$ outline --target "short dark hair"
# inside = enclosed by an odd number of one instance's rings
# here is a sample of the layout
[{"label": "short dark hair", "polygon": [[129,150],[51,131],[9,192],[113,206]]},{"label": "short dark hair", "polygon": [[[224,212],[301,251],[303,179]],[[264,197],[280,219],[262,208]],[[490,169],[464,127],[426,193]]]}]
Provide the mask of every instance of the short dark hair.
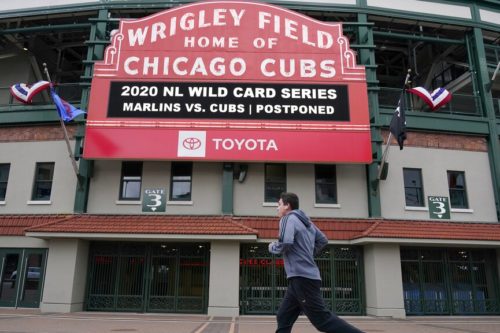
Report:
[{"label": "short dark hair", "polygon": [[294,193],[288,192],[284,192],[280,194],[280,197],[284,205],[289,204],[292,210],[300,208],[299,207],[299,200],[298,196]]}]

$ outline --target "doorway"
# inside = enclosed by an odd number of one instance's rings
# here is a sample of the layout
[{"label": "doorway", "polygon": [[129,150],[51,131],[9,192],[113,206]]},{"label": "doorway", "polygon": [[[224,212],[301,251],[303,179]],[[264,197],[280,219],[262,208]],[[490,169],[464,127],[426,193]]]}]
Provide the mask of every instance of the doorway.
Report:
[{"label": "doorway", "polygon": [[98,242],[91,244],[88,286],[86,301],[86,309],[94,311],[123,311],[146,312],[190,313],[206,313],[208,305],[209,253],[209,244],[203,243],[109,243]]},{"label": "doorway", "polygon": [[496,315],[500,313],[500,292],[495,251],[490,249],[448,248],[428,248],[402,247],[401,252],[401,259],[405,308],[407,315]]},{"label": "doorway", "polygon": [[7,307],[18,307],[35,308],[39,307],[42,294],[46,257],[46,249],[0,249],[0,306]]}]

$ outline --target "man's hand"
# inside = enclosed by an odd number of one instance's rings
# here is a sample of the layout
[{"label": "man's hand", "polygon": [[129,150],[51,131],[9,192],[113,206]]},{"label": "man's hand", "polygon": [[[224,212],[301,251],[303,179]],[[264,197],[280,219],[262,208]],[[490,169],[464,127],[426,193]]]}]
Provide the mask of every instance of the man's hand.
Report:
[{"label": "man's hand", "polygon": [[269,243],[268,247],[268,251],[273,254],[281,254],[282,250],[282,244],[276,241]]}]

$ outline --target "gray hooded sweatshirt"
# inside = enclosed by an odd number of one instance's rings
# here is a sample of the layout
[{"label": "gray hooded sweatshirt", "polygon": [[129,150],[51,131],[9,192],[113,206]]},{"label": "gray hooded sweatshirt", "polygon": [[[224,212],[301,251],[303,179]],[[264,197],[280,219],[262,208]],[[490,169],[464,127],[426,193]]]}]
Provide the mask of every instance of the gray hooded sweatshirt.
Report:
[{"label": "gray hooded sweatshirt", "polygon": [[285,270],[287,278],[298,277],[302,277],[321,281],[320,273],[313,256],[319,254],[328,241],[325,235],[314,225],[306,214],[301,210],[297,209],[290,212],[281,218],[279,229],[279,238],[277,242],[274,242],[269,245],[269,251],[274,254],[283,254]]}]

